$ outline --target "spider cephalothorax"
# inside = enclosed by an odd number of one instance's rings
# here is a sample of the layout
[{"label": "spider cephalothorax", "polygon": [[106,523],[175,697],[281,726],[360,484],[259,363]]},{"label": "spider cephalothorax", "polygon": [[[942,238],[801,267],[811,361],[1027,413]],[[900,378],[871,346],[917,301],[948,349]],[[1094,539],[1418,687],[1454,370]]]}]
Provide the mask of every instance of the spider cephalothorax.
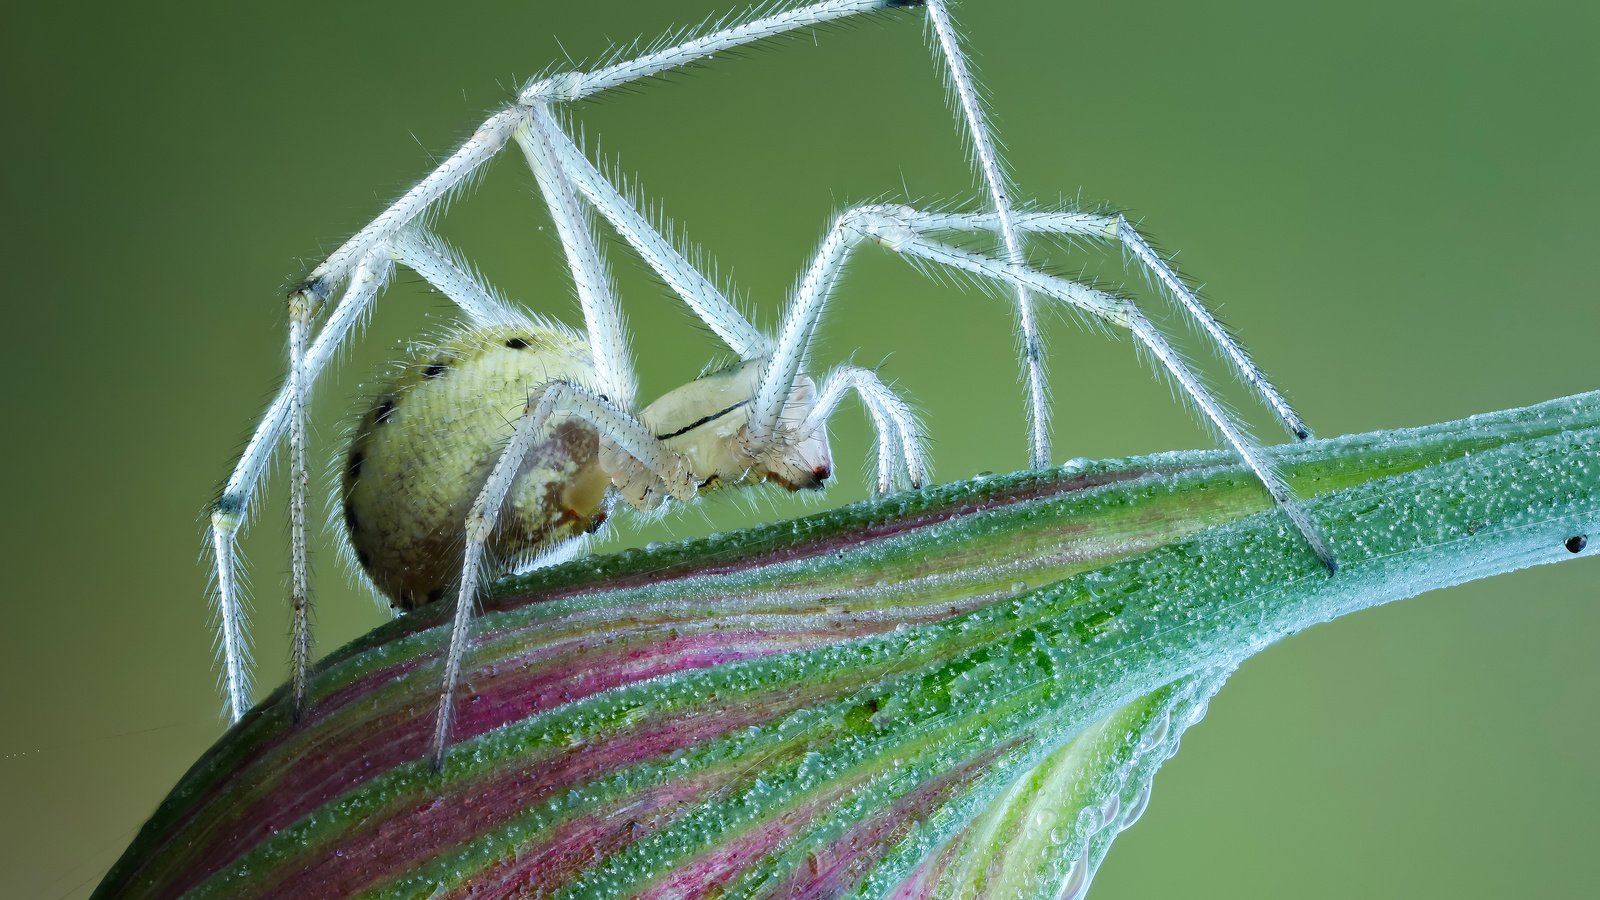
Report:
[{"label": "spider cephalothorax", "polygon": [[[683,455],[699,492],[769,481],[794,491],[820,488],[833,470],[826,428],[812,427],[817,398],[815,382],[802,374],[795,379],[774,440],[756,441],[750,434],[750,417],[756,393],[767,359],[757,359],[738,363],[702,376],[667,393],[640,411],[639,418],[666,446]],[[612,476],[623,498],[642,510],[654,507],[650,496],[640,496],[641,480]],[[615,473],[620,467],[637,468],[637,464],[622,458],[612,444],[608,458],[617,460],[606,468]]]},{"label": "spider cephalothorax", "polygon": [[[801,370],[846,263],[861,246],[875,245],[929,267],[947,267],[1002,286],[1015,297],[1032,465],[1050,462],[1047,394],[1035,299],[1075,308],[1132,335],[1246,463],[1330,571],[1335,557],[1267,460],[1131,300],[1029,266],[1023,240],[1032,233],[1117,243],[1137,259],[1297,438],[1310,435],[1302,421],[1166,262],[1125,218],[1113,213],[1013,209],[988,125],[944,0],[823,0],[748,17],[636,57],[534,80],[432,172],[320,264],[290,295],[289,375],[212,510],[211,524],[228,700],[235,718],[249,705],[235,541],[249,501],[280,439],[290,446],[295,710],[306,705],[310,601],[306,543],[306,406],[311,386],[400,264],[455,303],[467,321],[457,332],[421,355],[373,401],[343,462],[342,518],[353,554],[379,591],[401,610],[454,597],[456,612],[433,743],[436,765],[448,747],[453,697],[477,591],[488,572],[558,558],[605,521],[614,497],[642,510],[719,489],[768,482],[796,490],[819,487],[834,470],[825,426],[847,393],[858,395],[877,430],[877,489],[920,486],[928,476],[919,427],[906,404],[871,371],[845,365],[816,382]],[[982,212],[940,212],[884,203],[855,207],[836,216],[794,291],[775,334],[756,328],[576,146],[554,109],[745,45],[859,15],[922,6],[990,203]],[[581,332],[548,321],[503,300],[422,224],[487,161],[515,142],[535,176],[570,266],[585,326]],[[591,219],[598,215],[739,359],[639,408],[621,313]],[[968,249],[947,236],[994,236],[1000,249],[992,254]]]}]

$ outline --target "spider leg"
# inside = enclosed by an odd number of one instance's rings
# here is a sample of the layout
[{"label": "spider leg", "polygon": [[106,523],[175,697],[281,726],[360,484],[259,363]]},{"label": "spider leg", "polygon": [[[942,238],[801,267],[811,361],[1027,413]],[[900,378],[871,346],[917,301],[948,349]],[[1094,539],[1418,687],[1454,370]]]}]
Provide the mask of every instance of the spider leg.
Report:
[{"label": "spider leg", "polygon": [[842,274],[843,268],[854,248],[865,236],[854,225],[854,210],[837,217],[825,235],[822,243],[791,299],[774,348],[758,386],[747,428],[752,445],[761,446],[775,441],[783,408],[789,397],[811,343],[811,337],[826,305]]},{"label": "spider leg", "polygon": [[605,396],[624,407],[632,407],[638,386],[628,358],[624,323],[607,268],[593,234],[591,222],[579,204],[571,182],[557,160],[547,131],[532,119],[514,134],[548,204],[572,272],[599,383]]},{"label": "spider leg", "polygon": [[904,206],[870,205],[850,209],[836,218],[791,302],[771,361],[759,386],[750,426],[753,436],[762,437],[776,429],[779,408],[771,408],[771,397],[786,397],[828,299],[854,246],[868,238],[901,255],[940,264],[1013,287],[1021,286],[1077,308],[1130,332],[1154,357],[1258,479],[1330,571],[1336,570],[1336,560],[1328,545],[1260,449],[1132,301],[1061,278],[936,241],[917,228],[919,212]]},{"label": "spider leg", "polygon": [[[1290,433],[1300,440],[1310,439],[1310,430],[1240,344],[1216,318],[1172,267],[1124,216],[1077,212],[1019,211],[1015,214],[1016,227],[1024,233],[1071,235],[1116,240],[1138,259],[1161,285],[1168,297],[1182,309],[1214,344],[1242,381],[1253,390],[1274,413]],[[991,213],[930,213],[917,211],[909,213],[912,226],[924,231],[988,231],[998,227],[998,217]]]},{"label": "spider leg", "polygon": [[[839,279],[846,259],[864,236],[853,223],[853,213],[846,213],[835,221],[794,294],[754,397],[746,436],[754,453],[781,440],[779,423],[808,351],[819,317]],[[809,435],[832,415],[845,391],[854,388],[867,405],[879,435],[879,489],[886,489],[885,468],[894,468],[894,461],[884,456],[889,452],[887,423],[896,429],[909,481],[916,486],[926,479],[927,466],[921,447],[921,434],[908,407],[872,373],[851,367],[835,373],[796,435]]]},{"label": "spider leg", "polygon": [[635,81],[656,77],[721,52],[857,15],[922,4],[916,0],[826,0],[810,5],[732,23],[668,47],[588,71],[569,71],[538,79],[520,91],[515,102],[493,114],[449,157],[344,243],[310,273],[295,291],[320,302],[367,256],[441,200],[464,187],[477,171],[498,153],[527,122],[534,107],[549,103],[568,103],[584,99]]},{"label": "spider leg", "polygon": [[1309,429],[1238,342],[1229,333],[1171,266],[1120,213],[1116,218],[1116,238],[1138,258],[1165,288],[1169,296],[1183,308],[1220,350],[1238,374],[1276,414],[1290,433],[1300,440],[1308,440],[1311,436]]},{"label": "spider leg", "polygon": [[248,645],[244,632],[243,592],[238,569],[237,536],[246,521],[249,504],[279,442],[287,433],[290,445],[291,533],[292,680],[297,714],[305,709],[311,641],[309,622],[309,576],[305,533],[306,447],[304,412],[314,382],[369,309],[392,272],[391,257],[417,272],[479,324],[523,322],[527,316],[504,303],[478,282],[440,240],[414,227],[397,232],[391,244],[361,262],[338,302],[308,347],[312,311],[304,294],[291,295],[290,354],[289,377],[263,415],[211,511],[208,544],[214,559],[225,694],[231,720],[237,720],[249,706]]},{"label": "spider leg", "polygon": [[538,109],[533,116],[533,127],[544,133],[553,150],[555,160],[584,198],[602,215],[700,319],[743,359],[758,359],[771,351],[771,341],[746,319],[723,294],[662,235],[596,168],[566,134],[548,111]]},{"label": "spider leg", "polygon": [[432,758],[435,769],[441,769],[450,740],[455,691],[470,633],[470,626],[483,566],[486,543],[494,531],[506,498],[529,450],[557,416],[577,417],[594,426],[600,433],[659,480],[673,497],[686,501],[695,497],[694,481],[683,458],[660,442],[642,423],[599,394],[569,382],[555,382],[547,385],[538,399],[528,403],[511,436],[469,512],[465,525],[466,547],[432,746]]},{"label": "spider leg", "polygon": [[310,346],[299,357],[298,366],[291,359],[291,377],[269,405],[211,510],[209,543],[215,564],[215,582],[226,697],[231,719],[237,720],[249,705],[248,648],[245,636],[241,585],[238,572],[236,537],[248,513],[249,503],[289,422],[296,395],[306,394],[335,351],[352,330],[388,278],[391,268],[387,257],[374,257],[364,260],[351,279],[347,289]]},{"label": "spider leg", "polygon": [[415,272],[464,312],[474,325],[481,327],[530,324],[528,313],[508,303],[480,279],[462,257],[437,236],[418,227],[409,227],[397,233],[390,243],[389,248],[395,260]]},{"label": "spider leg", "polygon": [[[1025,262],[1022,241],[1012,208],[1007,182],[973,75],[963,52],[945,0],[927,0],[928,20],[940,58],[944,62],[952,99],[966,128],[974,160],[993,203],[996,228],[1002,239],[1006,258],[1011,265],[1021,267]],[[1020,282],[1015,282],[1017,318],[1028,404],[1029,453],[1031,466],[1036,468],[1048,465],[1051,458],[1051,441],[1049,429],[1049,402],[1042,339],[1029,289]]]},{"label": "spider leg", "polygon": [[309,391],[306,368],[307,345],[313,310],[306,296],[295,294],[290,296],[289,369],[287,388],[289,398],[288,425],[290,497],[291,567],[290,601],[292,620],[291,649],[292,715],[297,722],[303,715],[307,704],[307,687],[311,648],[309,572],[306,526],[306,504],[308,487],[306,422]]},{"label": "spider leg", "polygon": [[853,366],[841,366],[828,375],[819,391],[813,408],[797,431],[798,436],[808,435],[823,427],[839,406],[848,391],[855,391],[873,420],[877,438],[878,461],[877,476],[879,493],[889,493],[903,474],[910,487],[919,488],[927,482],[929,470],[923,446],[924,436],[916,418],[905,401],[885,385],[873,371]]},{"label": "spider leg", "polygon": [[1274,501],[1295,526],[1331,574],[1337,570],[1337,559],[1326,541],[1262,451],[1131,299],[1122,298],[1032,269],[1021,269],[988,257],[928,239],[891,215],[874,224],[878,240],[898,252],[956,268],[978,276],[1013,284],[1021,284],[1097,316],[1110,323],[1127,329],[1155,358],[1267,490]]}]

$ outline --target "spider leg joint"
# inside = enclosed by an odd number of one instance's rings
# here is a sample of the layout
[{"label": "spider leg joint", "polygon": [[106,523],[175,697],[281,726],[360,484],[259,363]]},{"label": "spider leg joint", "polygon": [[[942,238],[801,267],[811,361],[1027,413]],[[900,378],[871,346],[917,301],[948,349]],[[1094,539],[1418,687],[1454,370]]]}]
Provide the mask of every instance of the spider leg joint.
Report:
[{"label": "spider leg joint", "polygon": [[873,204],[856,207],[843,213],[838,220],[838,226],[854,243],[864,239],[870,239],[896,252],[902,252],[917,235],[916,231],[908,224],[912,210],[909,206],[890,204]]},{"label": "spider leg joint", "polygon": [[314,275],[292,288],[285,297],[292,316],[296,313],[297,305],[303,305],[307,314],[314,316],[319,313],[332,293],[332,280],[326,275]]},{"label": "spider leg joint", "polygon": [[556,74],[529,84],[517,97],[518,106],[531,107],[538,104],[568,102],[579,99],[586,95],[587,72],[569,71]]},{"label": "spider leg joint", "polygon": [[224,534],[230,534],[238,530],[242,520],[242,507],[237,497],[232,495],[224,495],[215,502],[210,513],[210,524],[214,531]]},{"label": "spider leg joint", "polygon": [[287,298],[288,309],[291,317],[308,319],[315,315],[321,309],[323,302],[320,296],[320,292],[314,289],[300,289],[290,293]]}]

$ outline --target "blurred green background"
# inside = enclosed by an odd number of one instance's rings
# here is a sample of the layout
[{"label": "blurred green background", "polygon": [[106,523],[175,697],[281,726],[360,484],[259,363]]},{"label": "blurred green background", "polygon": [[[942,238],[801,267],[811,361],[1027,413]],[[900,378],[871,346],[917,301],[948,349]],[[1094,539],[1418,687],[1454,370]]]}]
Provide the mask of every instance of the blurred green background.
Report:
[{"label": "blurred green background", "polygon": [[[381,208],[532,73],[725,8],[721,0],[345,5],[284,1],[271,4],[40,4],[9,9],[0,42],[6,305],[13,384],[4,442],[7,608],[0,679],[0,894],[41,898],[84,896],[181,772],[220,732],[198,517],[282,372],[282,288]],[[1022,197],[1112,202],[1145,219],[1323,435],[1425,423],[1600,387],[1594,269],[1600,189],[1594,50],[1600,7],[1578,2],[1489,3],[1073,3],[1018,0],[959,7]],[[1119,842],[1097,880],[1094,897],[1593,897],[1599,767],[1597,562],[1590,560],[1453,589],[1321,627],[1248,662],[1161,777],[1149,814]],[[864,199],[966,200],[976,196],[917,14],[902,14],[722,61],[680,80],[575,109],[576,118],[722,263],[769,327],[832,211]],[[828,320],[819,360],[879,364],[925,411],[941,479],[1016,468],[1025,460],[1020,396],[1005,305],[935,284],[882,253],[865,252]],[[1210,442],[1129,347],[1051,317],[1057,458],[1135,454]],[[576,322],[565,274],[522,162],[508,155],[441,226],[514,298]],[[318,459],[335,456],[341,422],[403,341],[447,324],[445,306],[406,276],[317,399]],[[613,252],[647,399],[695,374],[716,347],[622,252]],[[244,546],[255,572],[257,671],[263,692],[286,673],[285,516],[276,488]],[[607,548],[801,513],[813,505],[770,499],[713,501],[647,529],[619,519]],[[316,547],[319,646],[330,650],[384,618],[345,578],[325,537]],[[854,411],[834,429],[840,476],[827,505],[864,496],[868,432]],[[1059,269],[1121,278],[1121,259],[1053,257]],[[1231,390],[1264,436],[1271,420]]]}]

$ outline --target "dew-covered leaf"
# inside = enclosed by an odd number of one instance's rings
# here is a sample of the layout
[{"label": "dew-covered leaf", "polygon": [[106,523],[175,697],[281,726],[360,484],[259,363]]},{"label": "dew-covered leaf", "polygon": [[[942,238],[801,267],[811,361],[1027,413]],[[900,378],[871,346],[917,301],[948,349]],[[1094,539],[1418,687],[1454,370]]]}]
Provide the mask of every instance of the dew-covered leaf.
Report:
[{"label": "dew-covered leaf", "polygon": [[1282,447],[1272,453],[1344,564],[1332,578],[1256,482],[1223,452],[1172,453],[971,480],[710,539],[583,560],[500,583],[483,605],[458,704],[454,746],[441,774],[425,761],[450,610],[432,607],[389,624],[332,654],[316,671],[311,714],[297,725],[280,690],[234,726],[184,777],[100,887],[101,897],[409,896],[1059,896],[1082,892],[1117,832],[1138,816],[1157,768],[1235,665],[1271,642],[1319,621],[1444,585],[1595,552],[1570,550],[1577,535],[1600,533],[1600,393],[1452,423]]}]

